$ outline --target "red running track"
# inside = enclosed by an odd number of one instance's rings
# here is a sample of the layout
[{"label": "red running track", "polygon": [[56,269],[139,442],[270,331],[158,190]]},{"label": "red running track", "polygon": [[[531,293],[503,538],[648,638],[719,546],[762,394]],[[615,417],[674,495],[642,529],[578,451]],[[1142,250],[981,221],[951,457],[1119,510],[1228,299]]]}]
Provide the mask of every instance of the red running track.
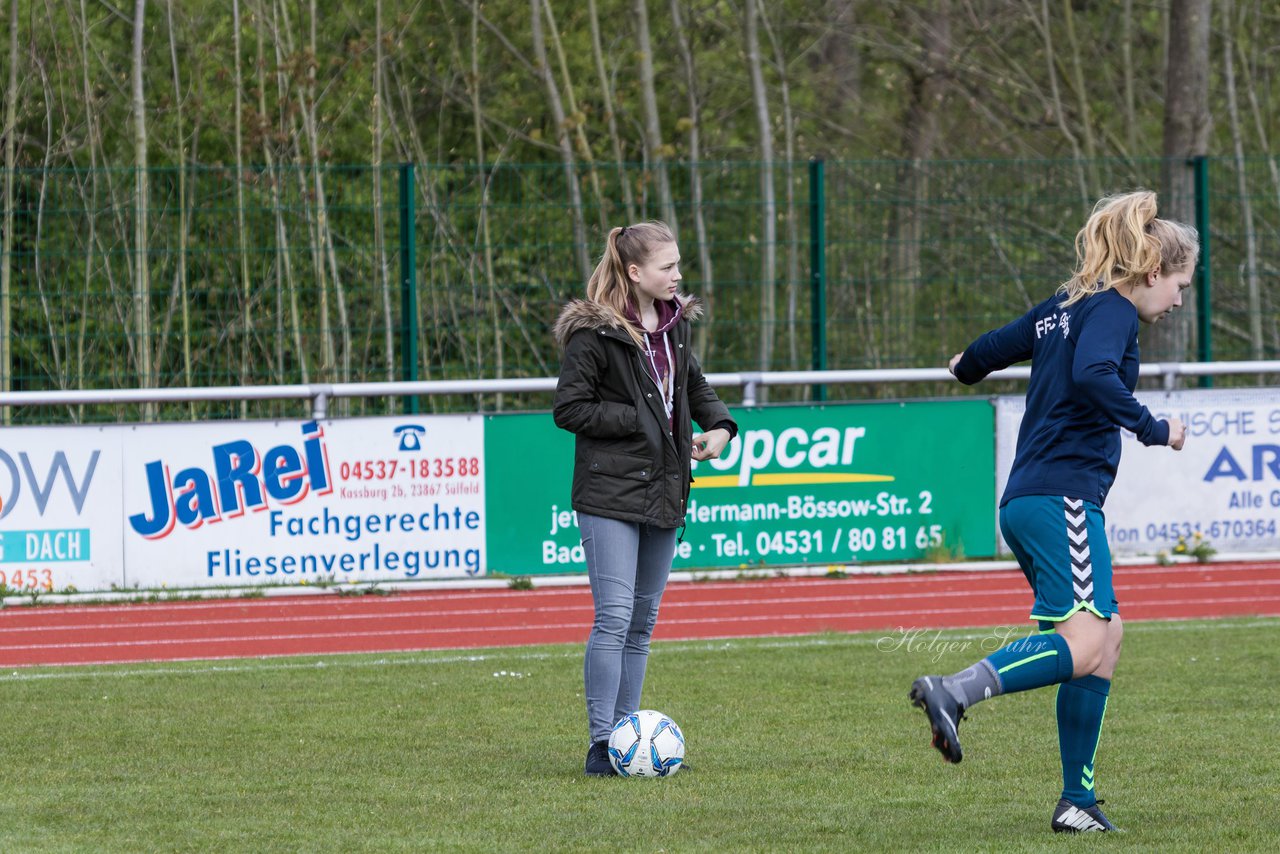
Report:
[{"label": "red running track", "polygon": [[[8,608],[0,612],[0,666],[134,662],[466,648],[585,642],[592,616],[590,591],[585,585],[519,591],[499,589],[402,592],[386,596],[305,596],[170,603]],[[1031,595],[1017,570],[899,575],[672,583],[665,594],[655,640],[669,640],[1027,624]],[[1280,561],[1260,563],[1117,567],[1116,580],[1122,615],[1128,620],[1210,618],[1234,615],[1280,615]]]}]

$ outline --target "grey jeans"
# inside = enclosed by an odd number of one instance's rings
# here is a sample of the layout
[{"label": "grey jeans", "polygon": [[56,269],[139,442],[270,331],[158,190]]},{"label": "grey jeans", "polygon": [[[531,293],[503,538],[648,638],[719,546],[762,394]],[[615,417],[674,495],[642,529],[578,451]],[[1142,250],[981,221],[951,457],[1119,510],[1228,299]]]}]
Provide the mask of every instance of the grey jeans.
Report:
[{"label": "grey jeans", "polygon": [[584,665],[584,685],[591,742],[607,740],[615,721],[638,709],[645,675],[651,635],[657,618],[660,600],[668,579],[678,531],[579,513],[578,518],[594,603],[594,621],[587,644]]}]

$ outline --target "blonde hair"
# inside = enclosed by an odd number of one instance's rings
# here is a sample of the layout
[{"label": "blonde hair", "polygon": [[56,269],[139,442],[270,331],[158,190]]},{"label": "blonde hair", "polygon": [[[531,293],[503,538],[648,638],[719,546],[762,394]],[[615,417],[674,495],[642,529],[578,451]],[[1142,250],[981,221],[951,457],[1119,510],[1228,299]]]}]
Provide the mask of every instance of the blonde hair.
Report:
[{"label": "blonde hair", "polygon": [[664,222],[651,221],[611,229],[607,237],[605,251],[587,283],[587,299],[612,311],[616,316],[620,326],[626,330],[637,344],[643,346],[639,333],[627,317],[628,306],[635,303],[634,284],[627,273],[628,266],[632,264],[643,265],[661,245],[677,242],[671,230]]},{"label": "blonde hair", "polygon": [[1199,257],[1199,236],[1194,228],[1178,222],[1157,218],[1156,193],[1142,190],[1129,193],[1106,197],[1098,201],[1085,225],[1075,237],[1077,265],[1071,278],[1057,289],[1068,297],[1063,305],[1070,305],[1086,297],[1124,285],[1131,286],[1141,283],[1149,273],[1184,271],[1194,267]]}]

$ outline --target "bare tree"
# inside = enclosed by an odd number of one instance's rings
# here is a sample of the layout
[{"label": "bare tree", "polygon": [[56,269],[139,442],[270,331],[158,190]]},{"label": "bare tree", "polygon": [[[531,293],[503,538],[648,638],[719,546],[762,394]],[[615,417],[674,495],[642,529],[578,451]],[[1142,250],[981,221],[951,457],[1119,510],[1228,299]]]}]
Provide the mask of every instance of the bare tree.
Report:
[{"label": "bare tree", "polygon": [[[145,0],[136,0],[133,21],[132,60],[132,103],[134,126],[135,179],[134,258],[134,317],[137,339],[134,348],[138,371],[138,384],[142,389],[155,386],[151,359],[150,326],[151,322],[148,244],[148,203],[149,199],[148,146],[143,78],[144,66]],[[144,404],[144,421],[154,418],[154,404]]]},{"label": "bare tree", "polygon": [[922,285],[921,253],[925,238],[923,218],[929,195],[928,160],[933,156],[939,129],[939,112],[945,95],[952,41],[950,0],[937,0],[929,14],[921,10],[912,27],[919,35],[919,53],[907,63],[908,90],[906,111],[902,121],[902,160],[898,168],[896,198],[902,201],[892,208],[889,229],[890,259],[890,309],[895,320],[893,327],[899,358],[909,358],[913,350],[917,297]]},{"label": "bare tree", "polygon": [[[16,164],[16,137],[18,132],[16,108],[19,92],[18,26],[19,22],[19,0],[11,0],[9,22],[9,72],[6,90],[5,115],[3,128],[5,169],[3,207],[3,241],[0,251],[3,256],[0,260],[0,391],[6,392],[12,390],[12,350],[11,263],[13,248],[14,204],[15,198],[14,179]],[[7,406],[0,413],[1,423],[9,423],[10,412]]]},{"label": "bare tree", "polygon": [[568,111],[568,121],[574,132],[578,157],[585,163],[595,197],[599,221],[602,231],[608,231],[607,204],[602,190],[592,151],[585,132],[586,116],[578,107],[574,91],[566,54],[555,18],[550,0],[544,0],[544,8],[552,44],[556,54],[564,85],[564,90]]},{"label": "bare tree", "polygon": [[640,85],[644,116],[645,140],[650,162],[656,176],[662,217],[678,240],[678,225],[667,168],[665,146],[663,142],[657,106],[651,38],[647,8],[647,0],[634,0],[634,12],[637,28],[637,48],[640,64]]},{"label": "bare tree", "polygon": [[1091,192],[1084,171],[1085,160],[1079,142],[1068,120],[1061,95],[1057,65],[1055,46],[1050,25],[1051,19],[1047,0],[1041,0],[1041,15],[1037,16],[1030,4],[1031,0],[1024,0],[1029,17],[1039,32],[1044,44],[1045,59],[1050,91],[1050,101],[1052,114],[1062,135],[1069,143],[1076,168],[1079,196],[1082,208],[1088,210]]},{"label": "bare tree", "polygon": [[857,20],[853,0],[824,0],[820,35],[811,55],[811,62],[816,72],[815,84],[826,114],[834,116],[844,115],[861,100],[862,55],[853,37]]},{"label": "bare tree", "polygon": [[573,219],[575,249],[582,281],[590,277],[591,268],[587,247],[586,229],[583,219],[581,191],[578,182],[572,146],[569,140],[567,120],[559,90],[548,62],[542,24],[543,0],[531,0],[531,30],[534,54],[534,66],[544,86],[551,109],[558,144],[563,164]]},{"label": "bare tree", "polygon": [[[700,291],[709,318],[714,318],[714,280],[711,250],[703,204],[702,167],[701,160],[702,108],[694,57],[680,7],[680,0],[669,0],[672,26],[684,70],[689,113],[689,159],[691,204],[696,237],[698,244]],[[708,322],[696,324],[694,345],[700,359],[705,360],[709,354],[709,331],[712,324]]]},{"label": "bare tree", "polygon": [[1075,122],[1082,130],[1085,157],[1089,160],[1088,166],[1090,179],[1090,195],[1096,193],[1099,183],[1096,168],[1097,147],[1089,96],[1090,90],[1086,83],[1080,47],[1076,32],[1073,0],[1061,0],[1071,61],[1071,79],[1078,106],[1078,114]]},{"label": "bare tree", "polygon": [[[269,173],[273,215],[276,227],[277,291],[279,303],[284,301],[279,295],[280,287],[284,288],[289,302],[290,330],[301,382],[310,383],[309,356],[301,335],[301,314],[292,264],[288,229],[285,221],[281,199],[281,188],[284,177],[283,157],[278,164],[272,153],[271,136],[267,131],[266,70],[264,43],[268,18],[265,4],[269,0],[259,0],[257,36],[259,113],[264,124],[261,135],[264,162]],[[289,99],[287,82],[281,59],[281,44],[278,25],[273,39],[279,107],[283,111]],[[284,335],[281,329],[277,343],[277,361],[282,375],[284,370]],[[273,3],[272,20],[276,16]],[[281,131],[285,124],[282,117]]]},{"label": "bare tree", "polygon": [[[45,60],[38,56],[32,56],[32,62],[41,80],[45,110],[45,137],[36,210],[36,224],[35,237],[32,247],[34,280],[46,327],[52,364],[41,365],[43,371],[54,378],[54,383],[60,388],[65,387],[66,379],[63,374],[62,349],[59,343],[60,332],[46,286],[43,260],[45,243],[44,228],[50,182],[50,168],[55,152],[54,131],[59,124],[54,117],[55,98]],[[62,54],[55,44],[52,53],[55,58]],[[37,359],[43,361],[44,354],[37,353]]]},{"label": "bare tree", "polygon": [[[1194,171],[1188,166],[1188,159],[1207,154],[1211,121],[1209,106],[1209,48],[1211,0],[1171,0],[1170,7],[1167,75],[1164,105],[1163,158],[1160,209],[1163,217],[1190,223],[1195,221]],[[1197,309],[1194,300],[1187,300],[1182,310],[1171,315],[1167,321],[1153,326],[1149,340],[1158,360],[1184,361],[1190,353],[1193,333],[1197,323]]]},{"label": "bare tree", "polygon": [[[1251,70],[1251,62],[1244,56],[1241,40],[1236,38],[1235,43],[1237,49],[1241,51],[1241,71],[1245,84],[1245,89],[1249,102],[1255,130],[1260,150],[1266,152],[1272,151],[1263,108],[1259,102],[1258,87],[1254,79],[1254,74]],[[1280,204],[1280,167],[1277,163],[1277,157],[1269,154],[1265,159],[1272,182],[1272,189],[1277,203]]]},{"label": "bare tree", "polygon": [[776,267],[777,211],[774,177],[774,150],[768,98],[764,80],[759,43],[756,0],[748,0],[744,5],[744,21],[746,57],[759,137],[762,244],[761,248],[760,319],[758,363],[761,371],[771,370],[777,317],[775,281]]},{"label": "bare tree", "polygon": [[601,41],[599,19],[596,0],[587,0],[591,34],[593,56],[600,83],[601,98],[604,104],[606,119],[628,223],[636,222],[636,213],[634,193],[624,165],[625,161],[618,128],[614,102],[613,87],[605,66]]},{"label": "bare tree", "polygon": [[[245,219],[243,144],[242,122],[243,118],[243,95],[240,4],[238,0],[232,0],[234,109],[235,183],[237,239],[241,285],[240,371],[241,385],[250,384],[251,370],[250,344],[252,334],[251,287],[248,263],[248,252]],[[247,401],[243,400],[239,403],[241,418],[247,418]]]},{"label": "bare tree", "polygon": [[[178,153],[178,196],[179,218],[178,253],[175,282],[181,312],[183,381],[186,386],[192,386],[191,324],[188,287],[187,259],[189,218],[188,213],[187,156],[183,122],[183,97],[177,49],[177,40],[173,16],[174,0],[168,0],[166,10],[169,37],[170,57],[174,88],[174,106],[177,129]],[[194,420],[197,412],[193,401],[189,406],[190,417]]]},{"label": "bare tree", "polygon": [[[478,178],[482,183],[479,224],[483,253],[484,267],[495,356],[495,377],[504,377],[504,343],[499,319],[500,315],[493,261],[493,249],[490,231],[490,176],[485,149],[480,96],[479,21],[480,15],[479,0],[472,0],[470,36],[471,72],[468,81],[472,102],[473,126],[478,167]],[[497,395],[495,403],[500,410],[503,403],[502,395]]]},{"label": "bare tree", "polygon": [[[100,126],[90,78],[91,52],[89,42],[90,29],[85,0],[81,0],[78,23],[80,28],[78,44],[82,71],[81,88],[86,115],[85,124],[90,168],[86,187],[82,184],[80,188],[80,199],[88,212],[83,262],[84,266],[76,351],[76,367],[74,374],[76,384],[81,387],[86,386],[87,366],[87,351],[91,343],[89,339],[90,309],[94,276],[94,252],[97,245],[97,212],[99,208],[99,168],[102,143]],[[77,412],[77,419],[83,415],[83,405]]]},{"label": "bare tree", "polygon": [[1239,114],[1234,58],[1235,48],[1235,25],[1231,0],[1222,0],[1222,48],[1224,81],[1243,223],[1245,250],[1244,277],[1247,297],[1249,324],[1249,340],[1252,360],[1261,360],[1264,356],[1261,303],[1259,282],[1257,240],[1252,203],[1247,178],[1243,136]]},{"label": "bare tree", "polygon": [[1134,33],[1133,28],[1133,0],[1123,0],[1122,13],[1121,52],[1126,139],[1129,153],[1136,156],[1138,150],[1138,120],[1136,108],[1134,66],[1132,53]]},{"label": "bare tree", "polygon": [[760,0],[760,21],[773,49],[775,69],[778,75],[782,109],[785,148],[784,155],[785,217],[786,235],[786,268],[785,289],[787,300],[786,318],[789,364],[792,370],[800,368],[797,334],[797,302],[799,273],[797,213],[795,203],[795,181],[793,173],[796,143],[795,120],[791,105],[790,84],[786,58],[781,43],[774,33],[769,21],[767,6]]},{"label": "bare tree", "polygon": [[[375,15],[374,34],[375,56],[373,71],[372,136],[372,167],[374,222],[374,239],[376,246],[379,286],[382,302],[384,329],[385,376],[388,382],[395,380],[395,346],[389,266],[385,243],[385,229],[383,216],[383,131],[384,97],[382,85],[383,77],[383,39],[382,0],[375,0]],[[394,398],[387,398],[388,408],[394,404]]]}]

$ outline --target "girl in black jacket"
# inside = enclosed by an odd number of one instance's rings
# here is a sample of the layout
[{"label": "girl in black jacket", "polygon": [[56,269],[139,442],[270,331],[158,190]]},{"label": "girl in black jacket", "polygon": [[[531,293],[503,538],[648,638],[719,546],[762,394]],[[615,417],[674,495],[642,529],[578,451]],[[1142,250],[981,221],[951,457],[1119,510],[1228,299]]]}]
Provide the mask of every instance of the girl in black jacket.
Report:
[{"label": "girl in black jacket", "polygon": [[[584,772],[595,777],[613,774],[606,746],[614,722],[638,709],[651,636],[685,513],[690,483],[690,461],[716,459],[738,431],[727,409],[707,383],[690,345],[690,324],[702,314],[696,299],[678,295],[680,254],[671,230],[659,221],[611,229],[603,256],[587,284],[587,300],[574,300],[564,309],[553,330],[564,354],[554,405],[555,423],[576,435],[571,502],[578,518],[596,612],[584,661],[584,683],[591,743]],[[706,430],[693,435],[691,418]]]}]

